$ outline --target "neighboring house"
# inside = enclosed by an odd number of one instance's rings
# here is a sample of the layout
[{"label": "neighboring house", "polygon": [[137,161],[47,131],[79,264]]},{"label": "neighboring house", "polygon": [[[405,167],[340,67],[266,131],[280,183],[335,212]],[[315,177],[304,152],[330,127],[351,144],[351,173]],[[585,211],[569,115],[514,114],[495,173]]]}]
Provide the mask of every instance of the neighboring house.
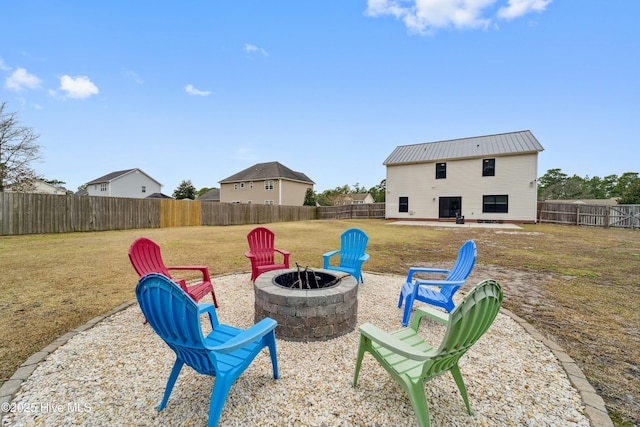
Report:
[{"label": "neighboring house", "polygon": [[88,196],[102,196],[115,197],[138,198],[145,198],[155,193],[161,193],[162,184],[157,181],[141,170],[137,168],[113,172],[91,181],[86,184],[86,188]]},{"label": "neighboring house", "polygon": [[570,204],[577,204],[592,205],[607,206],[618,205],[617,197],[613,198],[605,199],[548,199],[543,201],[547,203]]},{"label": "neighboring house", "polygon": [[374,203],[373,197],[368,193],[354,193],[350,194],[343,194],[337,195],[334,201],[334,205],[338,206],[339,205],[364,204],[369,204]]},{"label": "neighboring house", "polygon": [[220,189],[216,188],[212,188],[212,189],[203,194],[199,197],[196,199],[199,201],[203,201],[220,202]]},{"label": "neighboring house", "polygon": [[220,201],[230,203],[248,203],[303,206],[307,189],[313,190],[314,182],[303,173],[294,171],[278,162],[270,162],[256,164],[221,181],[220,196]]},{"label": "neighboring house", "polygon": [[[27,191],[19,191],[21,192],[43,194],[47,194],[66,195],[67,191],[65,187],[57,186],[53,185],[38,179],[37,179],[32,182],[32,187]],[[9,188],[5,191],[10,192],[14,192],[14,189]]]},{"label": "neighboring house", "polygon": [[397,147],[383,163],[386,167],[386,218],[394,219],[445,220],[463,216],[468,220],[518,222],[536,222],[538,153],[545,150],[529,130],[517,132],[402,146]]},{"label": "neighboring house", "polygon": [[146,197],[148,199],[174,199],[170,196],[166,195],[162,193],[153,193]]}]

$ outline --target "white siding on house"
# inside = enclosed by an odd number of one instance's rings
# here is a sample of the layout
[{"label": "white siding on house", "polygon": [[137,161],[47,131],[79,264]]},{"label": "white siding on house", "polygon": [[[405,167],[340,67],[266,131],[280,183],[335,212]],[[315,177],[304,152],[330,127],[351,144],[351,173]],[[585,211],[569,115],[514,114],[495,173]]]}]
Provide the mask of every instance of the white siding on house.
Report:
[{"label": "white siding on house", "polygon": [[[122,175],[110,181],[102,183],[88,184],[87,189],[88,195],[93,196],[125,197],[128,198],[145,198],[154,193],[161,193],[161,184],[155,181],[142,172],[136,169]],[[103,185],[106,190],[102,191]]]},{"label": "white siding on house", "polygon": [[[537,153],[507,156],[493,156],[456,160],[446,160],[446,179],[435,179],[435,162],[397,165],[387,165],[386,188],[386,218],[427,219],[439,219],[439,197],[461,197],[461,214],[470,220],[499,220],[519,222],[536,222],[537,194]],[[508,195],[509,213],[483,213],[483,197],[487,195]],[[482,164],[484,158],[495,158],[495,177],[482,177]],[[409,212],[399,212],[399,197],[408,197]]]}]

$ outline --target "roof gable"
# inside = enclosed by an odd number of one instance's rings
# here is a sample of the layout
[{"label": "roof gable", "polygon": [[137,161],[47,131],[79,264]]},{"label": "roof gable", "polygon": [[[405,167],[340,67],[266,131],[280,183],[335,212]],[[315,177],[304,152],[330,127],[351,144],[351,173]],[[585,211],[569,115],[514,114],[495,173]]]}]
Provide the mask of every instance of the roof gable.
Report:
[{"label": "roof gable", "polygon": [[103,183],[108,183],[113,181],[124,176],[134,172],[134,171],[138,171],[146,176],[161,186],[162,184],[147,174],[139,168],[130,169],[112,172],[99,178],[98,178],[86,183],[86,185],[91,185]]},{"label": "roof gable", "polygon": [[198,196],[197,200],[207,200],[220,201],[220,189],[216,188],[213,188],[203,194],[199,197]]},{"label": "roof gable", "polygon": [[259,163],[218,182],[221,183],[227,183],[243,181],[253,181],[271,179],[283,179],[304,182],[314,184],[312,180],[307,177],[304,173],[296,172],[277,162],[269,162],[265,163]]},{"label": "roof gable", "polygon": [[430,162],[442,160],[507,155],[536,153],[545,150],[529,130],[522,131],[491,135],[433,142],[418,144],[399,146],[393,151],[383,163],[383,165]]}]

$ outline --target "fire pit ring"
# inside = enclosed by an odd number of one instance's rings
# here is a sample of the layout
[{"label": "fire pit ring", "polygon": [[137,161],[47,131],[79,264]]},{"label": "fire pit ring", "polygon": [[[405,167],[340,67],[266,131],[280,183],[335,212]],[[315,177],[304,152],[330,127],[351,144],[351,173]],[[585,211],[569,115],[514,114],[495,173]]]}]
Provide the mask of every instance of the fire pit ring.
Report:
[{"label": "fire pit ring", "polygon": [[266,317],[270,317],[277,321],[276,337],[291,341],[323,341],[338,337],[352,331],[357,323],[357,299],[358,283],[354,277],[340,272],[321,269],[314,269],[311,274],[315,273],[330,281],[338,279],[333,285],[316,289],[308,289],[304,283],[301,290],[298,283],[292,288],[283,286],[277,283],[281,275],[298,276],[298,269],[273,270],[262,274],[255,280],[254,286],[255,298],[255,322],[259,321]]}]

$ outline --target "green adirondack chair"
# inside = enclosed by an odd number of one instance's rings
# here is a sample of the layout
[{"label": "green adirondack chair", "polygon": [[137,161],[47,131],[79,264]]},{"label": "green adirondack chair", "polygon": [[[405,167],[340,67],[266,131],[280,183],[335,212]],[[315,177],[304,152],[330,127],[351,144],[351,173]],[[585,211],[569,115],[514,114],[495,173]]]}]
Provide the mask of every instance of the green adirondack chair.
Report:
[{"label": "green adirondack chair", "polygon": [[[387,333],[371,324],[367,323],[359,327],[361,335],[353,382],[353,387],[357,386],[358,377],[364,353],[368,351],[390,374],[408,394],[420,427],[430,427],[429,411],[424,388],[427,381],[446,372],[450,371],[459,389],[469,414],[473,414],[459,367],[457,362],[479,338],[483,335],[493,322],[499,311],[503,298],[503,294],[500,286],[495,280],[484,280],[475,286],[452,311],[448,314],[430,307],[422,307],[417,309],[410,328],[403,328],[395,332]],[[423,340],[417,333],[421,321],[425,316],[447,325],[447,329],[439,347],[435,348]]]}]

